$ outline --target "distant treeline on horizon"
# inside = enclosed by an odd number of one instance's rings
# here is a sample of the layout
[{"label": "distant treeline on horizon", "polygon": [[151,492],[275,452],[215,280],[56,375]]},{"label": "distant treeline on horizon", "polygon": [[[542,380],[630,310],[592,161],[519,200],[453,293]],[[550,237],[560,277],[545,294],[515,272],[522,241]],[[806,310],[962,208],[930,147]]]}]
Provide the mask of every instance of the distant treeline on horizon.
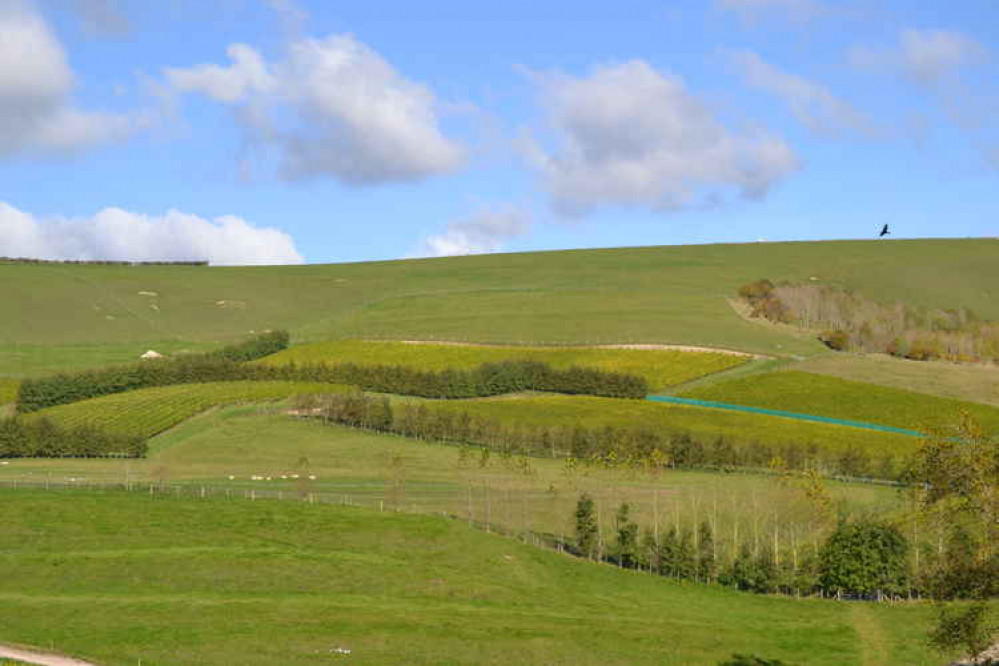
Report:
[{"label": "distant treeline on horizon", "polygon": [[129,261],[107,260],[67,260],[45,259],[22,257],[12,257],[0,256],[0,263],[58,264],[113,265],[137,266],[158,265],[208,266],[209,262],[205,260],[173,261]]}]

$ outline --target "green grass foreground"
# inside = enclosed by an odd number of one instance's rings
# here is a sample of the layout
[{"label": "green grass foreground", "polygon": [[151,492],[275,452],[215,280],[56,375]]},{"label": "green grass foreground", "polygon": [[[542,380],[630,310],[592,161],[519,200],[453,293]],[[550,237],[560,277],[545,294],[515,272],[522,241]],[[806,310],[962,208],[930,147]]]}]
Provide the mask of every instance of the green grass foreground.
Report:
[{"label": "green grass foreground", "polygon": [[772,354],[810,355],[822,351],[821,343],[740,318],[726,301],[742,284],[762,278],[835,284],[857,289],[874,300],[899,300],[921,307],[953,307],[955,293],[983,319],[999,319],[999,299],[989,285],[999,284],[996,239],[759,243],[564,251],[332,265],[259,267],[95,266],[0,264],[0,284],[20,285],[2,292],[4,310],[17,315],[0,318],[0,374],[21,376],[65,368],[67,358],[79,367],[88,364],[85,354],[103,355],[102,364],[118,354],[128,361],[152,346],[166,339],[181,348],[230,342],[267,328],[287,328],[299,342],[337,338],[368,338],[550,344],[674,343],[711,346]]},{"label": "green grass foreground", "polygon": [[434,344],[413,344],[379,341],[343,340],[295,346],[259,361],[268,365],[347,362],[363,365],[397,365],[428,371],[471,370],[485,363],[526,360],[546,363],[558,370],[576,366],[639,376],[646,380],[653,391],[735,367],[747,362],[749,357],[723,353],[644,349],[611,349],[556,347],[448,345]]},{"label": "green grass foreground", "polygon": [[962,411],[968,411],[989,432],[999,432],[999,409],[989,406],[817,374],[795,371],[782,371],[725,381],[679,393],[684,397],[773,409],[778,409],[836,418],[855,420],[927,432],[931,428],[953,425]]},{"label": "green grass foreground", "polygon": [[240,382],[217,382],[175,385],[142,389],[100,397],[50,408],[33,413],[28,419],[47,418],[60,425],[67,427],[89,425],[118,434],[146,438],[152,437],[210,408],[233,404],[275,401],[297,395],[313,393],[334,393],[349,390],[345,386],[321,383],[273,381],[258,382],[244,381]]},{"label": "green grass foreground", "polygon": [[335,648],[351,649],[350,662],[368,664],[662,664],[711,665],[739,650],[794,664],[841,666],[876,664],[935,665],[941,661],[924,648],[923,638],[932,610],[922,605],[883,606],[755,596],[714,587],[688,585],[586,562],[478,531],[449,519],[292,502],[180,499],[140,494],[70,492],[0,491],[2,535],[0,601],[4,610],[0,641],[48,646],[110,666],[197,664],[201,665],[316,664],[336,662]]}]

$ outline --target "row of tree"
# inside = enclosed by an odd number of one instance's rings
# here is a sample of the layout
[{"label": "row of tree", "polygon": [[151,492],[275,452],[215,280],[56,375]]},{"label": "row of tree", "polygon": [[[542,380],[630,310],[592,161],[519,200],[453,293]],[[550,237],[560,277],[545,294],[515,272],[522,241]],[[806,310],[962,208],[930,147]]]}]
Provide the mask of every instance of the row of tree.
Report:
[{"label": "row of tree", "polygon": [[940,359],[966,362],[999,361],[999,323],[982,320],[969,308],[935,309],[917,308],[901,303],[881,304],[853,291],[827,285],[787,283],[776,285],[769,280],[763,279],[742,286],[737,293],[749,306],[751,316],[796,326],[803,330],[819,332],[819,339],[834,350],[887,353],[895,356],[918,360]]},{"label": "row of tree", "polygon": [[235,381],[254,374],[252,367],[240,364],[276,353],[288,347],[290,336],[286,330],[265,331],[248,340],[205,353],[188,354],[174,358],[149,359],[141,362],[71,373],[62,373],[40,378],[28,378],[22,381],[18,394],[17,409],[19,413],[27,413],[95,397],[147,387],[207,381]]},{"label": "row of tree", "polygon": [[0,263],[58,264],[85,265],[114,265],[137,266],[169,266],[173,265],[188,266],[206,266],[210,263],[205,260],[171,261],[130,261],[108,260],[61,260],[19,257],[0,257]]},{"label": "row of tree", "polygon": [[593,498],[584,493],[580,496],[574,516],[576,536],[571,552],[584,557],[611,562],[626,568],[637,568],[676,579],[720,584],[752,592],[803,595],[815,594],[872,598],[905,594],[911,590],[907,541],[896,525],[871,520],[841,521],[816,552],[807,545],[782,559],[779,553],[767,547],[744,542],[726,563],[720,556],[713,528],[709,521],[701,522],[696,531],[685,527],[661,531],[656,527],[642,534],[637,524],[629,519],[631,507],[626,503],[620,505],[615,518],[613,544],[604,545],[600,532]]},{"label": "row of tree", "polygon": [[73,457],[143,457],[148,449],[144,439],[110,433],[89,425],[83,425],[69,428],[58,425],[45,418],[24,418],[15,416],[0,419],[0,458],[25,458],[29,457],[48,458]]},{"label": "row of tree", "polygon": [[410,395],[439,399],[482,397],[529,390],[623,398],[643,398],[649,388],[643,379],[629,375],[575,367],[564,370],[554,369],[544,363],[517,361],[485,364],[471,370],[424,371],[403,366],[338,364],[278,365],[248,364],[239,360],[249,360],[270,349],[271,345],[262,342],[208,354],[200,354],[24,380],[19,391],[18,412],[25,413],[94,397],[148,387],[183,383],[248,380],[253,381],[283,380],[347,384],[372,392]]},{"label": "row of tree", "polygon": [[386,397],[353,393],[299,396],[295,407],[301,413],[331,422],[401,435],[412,438],[475,445],[502,452],[550,457],[564,457],[583,464],[611,468],[624,468],[652,472],[666,468],[712,467],[717,468],[739,467],[768,468],[777,473],[820,468],[827,473],[854,477],[899,478],[902,465],[892,456],[876,458],[859,449],[849,449],[837,453],[824,451],[814,444],[771,445],[755,441],[739,442],[722,437],[702,441],[683,431],[656,430],[645,427],[618,427],[550,426],[509,423],[460,410],[451,405],[416,403],[391,404]]}]

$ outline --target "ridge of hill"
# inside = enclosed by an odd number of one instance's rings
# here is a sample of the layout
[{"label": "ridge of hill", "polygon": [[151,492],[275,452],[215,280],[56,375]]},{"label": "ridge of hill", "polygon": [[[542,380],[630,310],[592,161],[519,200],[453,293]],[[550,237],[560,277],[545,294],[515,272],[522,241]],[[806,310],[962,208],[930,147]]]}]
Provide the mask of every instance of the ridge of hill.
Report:
[{"label": "ridge of hill", "polygon": [[345,264],[259,267],[113,266],[0,263],[0,304],[18,316],[0,318],[0,375],[22,375],[46,366],[31,363],[36,354],[74,344],[76,357],[100,356],[100,363],[132,359],[155,343],[178,348],[219,344],[270,328],[289,328],[298,342],[351,337],[517,343],[591,344],[632,342],[694,344],[769,354],[809,356],[823,349],[818,342],[744,320],[726,302],[742,283],[761,278],[822,281],[859,289],[873,299],[903,301],[926,307],[968,306],[984,318],[999,319],[999,299],[993,285],[999,284],[999,239],[930,239],[881,241],[835,241],[651,247],[503,254]]}]

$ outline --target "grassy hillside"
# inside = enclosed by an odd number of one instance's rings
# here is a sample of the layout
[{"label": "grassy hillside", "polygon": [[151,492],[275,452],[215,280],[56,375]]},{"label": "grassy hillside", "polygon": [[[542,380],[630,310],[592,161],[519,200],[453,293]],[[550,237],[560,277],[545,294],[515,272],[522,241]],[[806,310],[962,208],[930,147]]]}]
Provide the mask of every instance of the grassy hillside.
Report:
[{"label": "grassy hillside", "polygon": [[365,664],[521,663],[526,664],[658,664],[711,665],[739,650],[794,664],[845,666],[875,664],[936,665],[940,660],[927,652],[921,637],[932,616],[930,607],[867,605],[763,597],[703,586],[685,585],[577,560],[476,531],[452,520],[298,503],[174,499],[165,497],[1,491],[0,511],[6,542],[0,558],[5,580],[0,596],[5,611],[0,640],[50,646],[112,666],[131,664],[301,664],[330,663],[335,648],[351,649],[350,661]]},{"label": "grassy hillside", "polygon": [[544,362],[557,369],[565,369],[575,365],[645,377],[653,391],[747,363],[749,357],[719,353],[707,353],[671,350],[514,347],[421,344],[344,340],[295,346],[261,360],[265,364],[350,362],[360,364],[399,365],[423,370],[472,369],[482,364],[513,360],[526,360]]},{"label": "grassy hillside", "polygon": [[0,318],[0,374],[21,375],[42,369],[22,345],[114,345],[124,361],[132,359],[156,341],[174,341],[176,345],[217,344],[267,328],[289,328],[299,341],[339,338],[436,339],[485,342],[604,343],[647,342],[698,344],[767,353],[811,354],[822,349],[818,343],[740,318],[725,301],[743,283],[762,277],[807,281],[810,277],[858,288],[875,299],[902,299],[917,305],[948,307],[959,304],[973,308],[981,317],[999,319],[999,299],[990,285],[999,284],[998,241],[993,239],[779,243],[589,250],[316,266],[223,268],[78,266],[2,264],[0,273],[0,305],[17,316]]},{"label": "grassy hillside", "polygon": [[956,423],[962,410],[968,411],[990,432],[999,432],[999,409],[989,406],[806,372],[785,371],[758,375],[721,382],[680,393],[685,397],[862,421],[922,431],[932,428]]},{"label": "grassy hillside", "polygon": [[33,414],[27,418],[47,418],[60,425],[70,427],[90,425],[119,434],[149,438],[197,414],[213,407],[240,403],[263,402],[309,393],[330,393],[344,391],[347,387],[330,384],[280,381],[262,382],[218,382],[199,384],[184,384],[136,390],[92,399],[42,410]]},{"label": "grassy hillside", "polygon": [[20,382],[14,379],[8,379],[0,378],[0,406],[16,401]]}]

